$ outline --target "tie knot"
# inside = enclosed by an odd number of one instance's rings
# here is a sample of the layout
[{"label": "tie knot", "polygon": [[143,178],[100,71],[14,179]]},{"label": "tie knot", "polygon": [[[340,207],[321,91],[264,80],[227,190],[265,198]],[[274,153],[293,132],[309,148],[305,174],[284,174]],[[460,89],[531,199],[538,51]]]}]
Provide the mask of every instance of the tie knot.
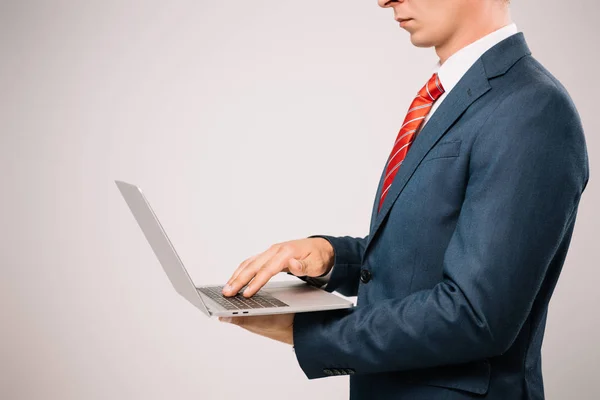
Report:
[{"label": "tie knot", "polygon": [[419,92],[419,96],[429,101],[433,102],[439,98],[444,92],[444,89],[440,81],[437,73],[434,73],[427,83]]}]

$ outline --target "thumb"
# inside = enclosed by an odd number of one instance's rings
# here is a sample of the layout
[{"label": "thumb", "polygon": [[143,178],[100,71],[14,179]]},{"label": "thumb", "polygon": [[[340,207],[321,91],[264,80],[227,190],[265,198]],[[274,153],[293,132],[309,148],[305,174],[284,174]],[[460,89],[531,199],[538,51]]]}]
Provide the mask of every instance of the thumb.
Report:
[{"label": "thumb", "polygon": [[290,272],[297,276],[306,276],[307,274],[308,267],[306,261],[293,258],[291,258],[289,262],[289,268]]}]

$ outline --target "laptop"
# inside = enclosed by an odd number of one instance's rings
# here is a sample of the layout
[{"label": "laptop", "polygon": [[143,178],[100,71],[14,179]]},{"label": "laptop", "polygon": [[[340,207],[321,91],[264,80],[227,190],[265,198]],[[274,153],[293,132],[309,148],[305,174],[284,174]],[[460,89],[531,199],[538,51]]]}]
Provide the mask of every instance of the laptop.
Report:
[{"label": "laptop", "polygon": [[120,181],[115,181],[117,186],[174,288],[180,295],[209,316],[226,316],[263,315],[306,312],[351,308],[354,303],[342,297],[314,286],[302,280],[292,281],[269,282],[253,296],[249,298],[242,297],[243,287],[236,296],[228,297],[224,296],[221,291],[224,285],[210,285],[196,286],[192,280],[147,200],[138,186]]}]

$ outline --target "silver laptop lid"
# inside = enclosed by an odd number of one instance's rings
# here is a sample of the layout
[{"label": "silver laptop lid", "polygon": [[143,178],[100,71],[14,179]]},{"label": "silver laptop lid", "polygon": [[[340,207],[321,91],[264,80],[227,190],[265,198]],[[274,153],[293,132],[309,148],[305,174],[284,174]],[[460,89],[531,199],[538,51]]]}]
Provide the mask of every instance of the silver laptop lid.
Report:
[{"label": "silver laptop lid", "polygon": [[176,291],[182,296],[205,313],[205,314],[210,315],[208,310],[177,253],[176,252],[149,203],[143,194],[140,188],[134,185],[120,181],[115,181],[121,193],[163,268]]}]

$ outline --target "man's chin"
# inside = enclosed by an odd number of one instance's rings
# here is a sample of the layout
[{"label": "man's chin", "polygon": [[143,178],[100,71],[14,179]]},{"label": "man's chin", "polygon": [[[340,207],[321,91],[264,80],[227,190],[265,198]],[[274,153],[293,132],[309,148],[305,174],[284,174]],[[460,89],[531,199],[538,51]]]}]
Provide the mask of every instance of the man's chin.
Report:
[{"label": "man's chin", "polygon": [[410,35],[410,39],[413,46],[421,48],[429,48],[434,46],[435,45],[432,40],[430,40],[426,38],[421,37],[418,33],[411,33]]}]

